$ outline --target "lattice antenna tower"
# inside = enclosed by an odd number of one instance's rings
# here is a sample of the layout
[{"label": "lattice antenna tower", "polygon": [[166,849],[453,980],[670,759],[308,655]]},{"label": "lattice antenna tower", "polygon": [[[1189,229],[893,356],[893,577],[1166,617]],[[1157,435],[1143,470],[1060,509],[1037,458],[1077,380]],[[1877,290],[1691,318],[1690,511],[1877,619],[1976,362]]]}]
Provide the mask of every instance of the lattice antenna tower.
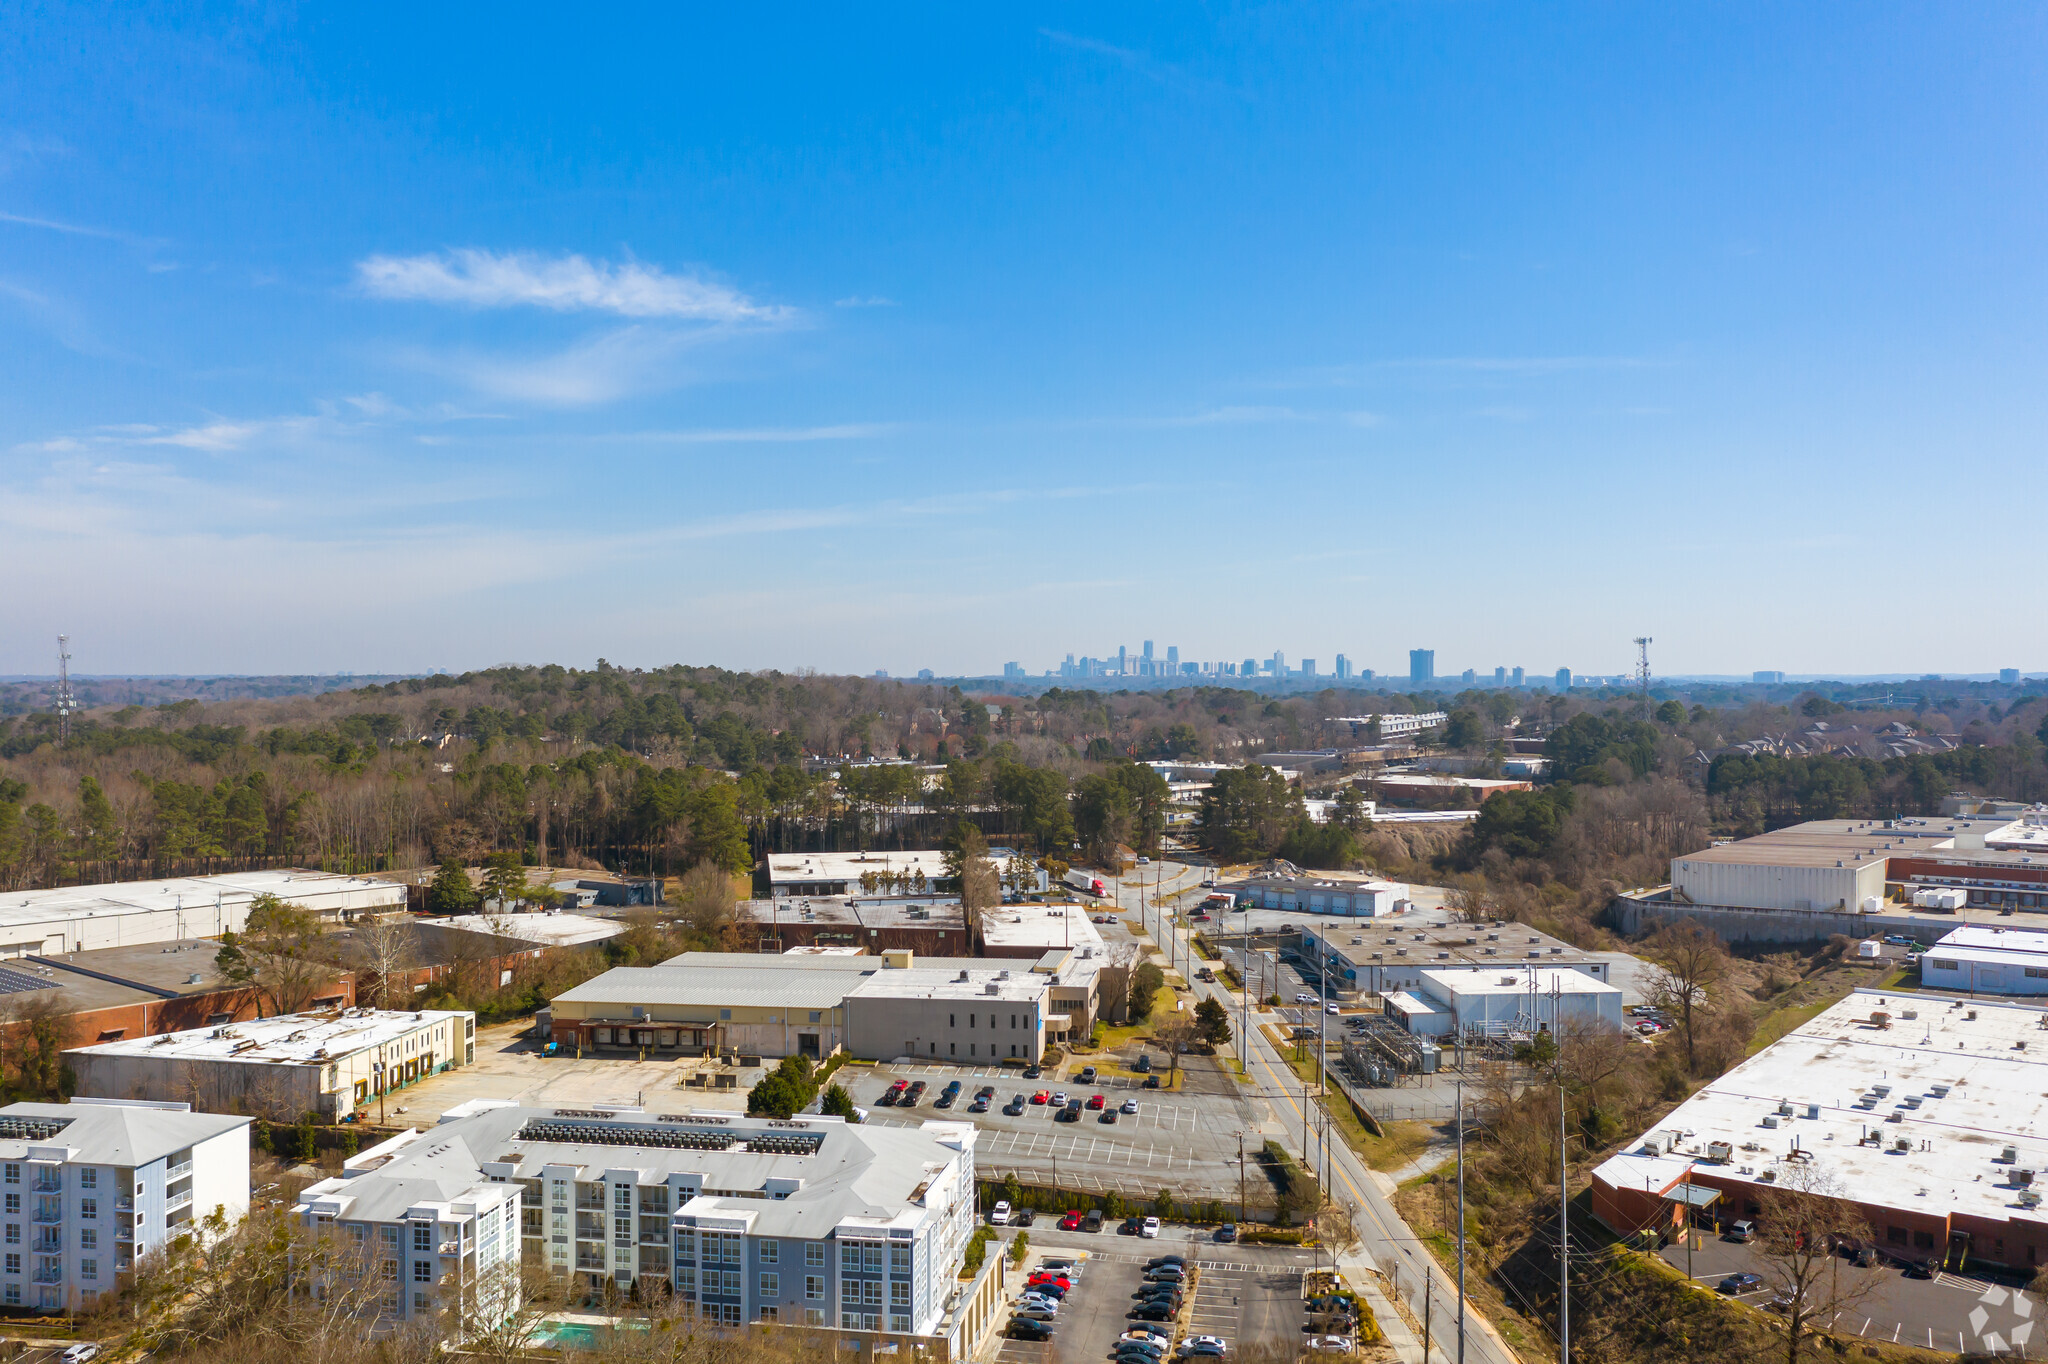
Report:
[{"label": "lattice antenna tower", "polygon": [[59,649],[59,668],[55,696],[55,704],[58,720],[58,736],[60,745],[67,743],[71,732],[71,715],[78,707],[68,672],[68,665],[71,657],[68,651],[68,636],[61,633],[58,637]]},{"label": "lattice antenna tower", "polygon": [[1638,659],[1635,671],[1635,678],[1639,694],[1639,704],[1643,718],[1647,719],[1650,714],[1650,685],[1651,675],[1648,654],[1648,647],[1654,640],[1650,637],[1636,637],[1633,641],[1638,649]]}]

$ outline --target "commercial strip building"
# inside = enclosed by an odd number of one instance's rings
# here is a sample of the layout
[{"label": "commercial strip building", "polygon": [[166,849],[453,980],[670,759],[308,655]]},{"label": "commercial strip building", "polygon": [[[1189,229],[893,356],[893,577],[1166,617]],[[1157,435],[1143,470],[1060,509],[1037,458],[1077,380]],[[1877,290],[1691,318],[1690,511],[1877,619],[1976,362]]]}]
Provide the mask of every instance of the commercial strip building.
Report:
[{"label": "commercial strip building", "polygon": [[1592,1210],[1617,1233],[1675,1227],[1689,1202],[1717,1222],[1758,1216],[1768,1191],[1787,1182],[1833,1185],[1871,1225],[1877,1249],[1897,1257],[1959,1266],[1984,1261],[2021,1269],[2048,1264],[2048,1222],[2033,1178],[2048,1166],[2048,1062],[2040,1052],[2048,1010],[2015,1003],[1862,988],[1699,1091],[1628,1152],[1605,1161],[1593,1175]]},{"label": "commercial strip building", "polygon": [[[64,1016],[60,1024],[67,1044],[118,1040],[234,1022],[257,1015],[261,1001],[253,987],[222,984],[216,965],[218,942],[197,938],[69,953],[61,957],[15,957],[0,965],[0,988],[15,1007],[52,1007]],[[313,1000],[318,1007],[348,1007],[354,1004],[352,975],[337,969],[332,979],[312,986]],[[0,1029],[19,1029],[18,1022]]]},{"label": "commercial strip building", "polygon": [[1224,887],[1241,901],[1248,897],[1254,907],[1347,917],[1374,918],[1402,913],[1409,905],[1406,884],[1334,873],[1318,873],[1314,875],[1269,874],[1253,876]]},{"label": "commercial strip building", "polygon": [[4,1187],[4,1254],[0,1254],[0,1306],[51,1312],[87,1309],[143,1256],[160,1249],[218,1209],[231,1223],[245,1214],[249,1195],[249,1117],[191,1112],[185,1105],[82,1098],[68,1104],[16,1103],[0,1109],[0,1187]]},{"label": "commercial strip building", "polygon": [[1435,711],[1424,713],[1388,713],[1333,717],[1327,723],[1346,723],[1353,727],[1354,738],[1370,736],[1376,721],[1379,739],[1388,739],[1411,736],[1444,725],[1448,719],[1447,712]]},{"label": "commercial strip building", "polygon": [[[771,854],[764,860],[773,898],[923,894],[956,888],[943,849],[829,853]],[[1011,893],[1044,893],[1050,886],[1049,875],[1030,859],[1008,847],[991,847],[987,852]]]},{"label": "commercial strip building", "polygon": [[1946,935],[1923,955],[1920,962],[1922,984],[1930,988],[1959,990],[1973,994],[2048,995],[2048,928],[2007,928],[1988,924],[1963,926]]},{"label": "commercial strip building", "polygon": [[289,1121],[311,1112],[325,1121],[343,1121],[375,1104],[378,1098],[422,1078],[474,1061],[475,1015],[468,1011],[387,1012],[368,1009],[337,1009],[315,1014],[283,1015],[215,1027],[119,1040],[66,1050],[63,1057],[76,1075],[79,1094],[102,1098],[182,1102],[210,1112],[241,1111]]},{"label": "commercial strip building", "polygon": [[72,952],[211,937],[245,928],[249,906],[264,893],[337,920],[344,914],[404,908],[407,888],[394,882],[301,870],[248,872],[0,893],[0,957],[59,956]]},{"label": "commercial strip building", "polygon": [[1524,779],[1468,777],[1441,773],[1400,772],[1381,775],[1368,779],[1367,789],[1377,789],[1382,798],[1437,803],[1469,797],[1474,801],[1482,801],[1504,791],[1525,791],[1533,789],[1533,782]]},{"label": "commercial strip building", "polygon": [[463,1292],[499,1313],[511,1307],[482,1280],[514,1253],[589,1292],[665,1290],[719,1326],[764,1323],[863,1335],[917,1338],[938,1359],[963,1359],[1002,1314],[1001,1269],[956,1297],[956,1274],[975,1223],[975,1126],[966,1122],[926,1122],[920,1127],[849,1126],[837,1118],[756,1119],[725,1112],[651,1115],[638,1110],[552,1110],[479,1103],[425,1133],[408,1134],[346,1162],[343,1176],[308,1187],[293,1211],[307,1222],[344,1229],[395,1263],[399,1300],[386,1303],[394,1319],[424,1314]]},{"label": "commercial strip building", "polygon": [[1341,997],[1375,996],[1420,989],[1427,971],[1501,974],[1506,968],[1568,971],[1603,985],[1609,984],[1611,965],[1608,959],[1590,954],[1519,922],[1435,925],[1383,924],[1349,926],[1323,923],[1303,925],[1298,951],[1309,971],[1329,981],[1331,993]]},{"label": "commercial strip building", "polygon": [[1382,1011],[1411,1033],[1432,1037],[1454,1037],[1470,1040],[1534,1034],[1577,1024],[1607,1024],[1619,1029],[1623,1024],[1622,991],[1585,973],[1563,968],[1513,965],[1482,970],[1421,970],[1414,988],[1384,995]]},{"label": "commercial strip building", "polygon": [[692,952],[651,968],[616,968],[553,998],[545,1020],[549,1038],[577,1052],[630,1050],[684,1055],[807,1056],[819,1060],[843,1049],[861,1060],[912,1056],[1035,1062],[1046,1048],[1092,1026],[1103,958],[1095,948],[1049,950],[1030,962],[980,958],[923,959],[900,948],[873,957],[807,951],[779,956]]},{"label": "commercial strip building", "polygon": [[454,930],[491,934],[501,937],[521,939],[543,948],[580,946],[600,942],[623,933],[628,925],[624,921],[559,911],[517,912],[494,911],[488,908],[476,914],[421,920],[421,923]]},{"label": "commercial strip building", "polygon": [[852,895],[785,897],[740,902],[736,910],[737,920],[748,927],[760,953],[781,953],[800,946],[845,947],[872,954],[900,948],[932,956],[966,955],[971,949],[964,914],[958,896],[880,896]]}]

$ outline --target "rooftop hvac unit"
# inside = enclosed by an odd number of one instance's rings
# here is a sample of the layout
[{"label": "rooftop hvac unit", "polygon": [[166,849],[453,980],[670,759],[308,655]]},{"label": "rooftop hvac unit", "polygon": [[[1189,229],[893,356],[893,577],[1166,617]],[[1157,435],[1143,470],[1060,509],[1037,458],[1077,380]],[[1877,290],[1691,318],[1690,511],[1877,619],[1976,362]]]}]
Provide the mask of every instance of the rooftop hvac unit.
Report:
[{"label": "rooftop hvac unit", "polygon": [[2021,1206],[2031,1208],[2039,1206],[2042,1200],[2041,1192],[2030,1189],[2022,1189],[2017,1196],[2017,1201]]},{"label": "rooftop hvac unit", "polygon": [[1935,1098],[1942,1098],[1947,1096],[1951,1090],[1951,1086],[1947,1084],[1936,1084],[1931,1086],[1931,1092]]},{"label": "rooftop hvac unit", "polygon": [[1792,1106],[1789,1101],[1781,1100],[1776,1112],[1781,1116],[1792,1116],[1794,1111]]},{"label": "rooftop hvac unit", "polygon": [[1777,1114],[1765,1115],[1762,1121],[1762,1125],[1767,1128],[1777,1128],[1779,1125],[1779,1120]]},{"label": "rooftop hvac unit", "polygon": [[1821,1107],[1819,1103],[1815,1102],[1810,1102],[1807,1106],[1807,1115],[1808,1119],[1817,1119],[1820,1117]]}]

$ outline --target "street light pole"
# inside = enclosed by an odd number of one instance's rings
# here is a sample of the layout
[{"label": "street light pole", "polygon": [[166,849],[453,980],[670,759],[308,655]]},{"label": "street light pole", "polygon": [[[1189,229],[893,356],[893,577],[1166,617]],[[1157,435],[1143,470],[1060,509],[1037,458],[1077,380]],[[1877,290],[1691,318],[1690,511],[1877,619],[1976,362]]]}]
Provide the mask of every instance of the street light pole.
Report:
[{"label": "street light pole", "polygon": [[1458,1364],[1464,1364],[1465,1354],[1466,1271],[1465,1162],[1464,1155],[1465,1120],[1462,1095],[1463,1079],[1461,1075],[1457,1081],[1457,1181],[1458,1207]]}]

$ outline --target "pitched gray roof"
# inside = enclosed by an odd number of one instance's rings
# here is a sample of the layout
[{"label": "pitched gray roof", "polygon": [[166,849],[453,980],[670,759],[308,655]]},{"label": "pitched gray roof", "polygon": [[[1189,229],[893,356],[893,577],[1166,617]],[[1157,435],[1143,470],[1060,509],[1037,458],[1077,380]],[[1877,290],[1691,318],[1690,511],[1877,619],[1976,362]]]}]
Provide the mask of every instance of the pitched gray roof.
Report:
[{"label": "pitched gray roof", "polygon": [[59,1145],[78,1149],[78,1162],[124,1166],[142,1166],[211,1137],[248,1125],[253,1119],[241,1116],[181,1111],[146,1105],[87,1103],[56,1104],[23,1102],[0,1108],[0,1119],[13,1117],[40,1118],[66,1123],[62,1130],[43,1140],[0,1136],[0,1159],[21,1159],[30,1145]]}]

